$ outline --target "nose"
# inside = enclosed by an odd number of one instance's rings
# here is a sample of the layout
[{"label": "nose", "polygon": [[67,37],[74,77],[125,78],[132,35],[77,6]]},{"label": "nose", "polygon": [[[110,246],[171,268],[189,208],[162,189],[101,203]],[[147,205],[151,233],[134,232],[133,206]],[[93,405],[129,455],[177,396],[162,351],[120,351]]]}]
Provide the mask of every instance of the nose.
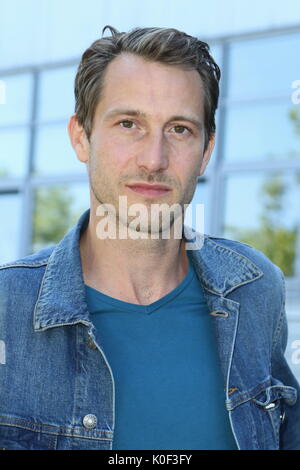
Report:
[{"label": "nose", "polygon": [[167,169],[169,164],[168,149],[168,145],[165,137],[162,132],[157,132],[157,133],[145,136],[142,142],[141,147],[136,158],[137,165],[145,169],[149,172],[155,172]]}]

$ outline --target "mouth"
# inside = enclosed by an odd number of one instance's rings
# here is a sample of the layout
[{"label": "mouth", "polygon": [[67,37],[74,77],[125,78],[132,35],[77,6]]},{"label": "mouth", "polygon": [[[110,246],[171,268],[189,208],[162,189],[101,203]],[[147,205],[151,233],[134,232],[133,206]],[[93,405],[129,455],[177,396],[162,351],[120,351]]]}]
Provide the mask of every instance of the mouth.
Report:
[{"label": "mouth", "polygon": [[155,197],[162,196],[170,192],[171,188],[168,187],[163,185],[157,184],[135,183],[134,184],[126,185],[130,190],[148,197]]}]

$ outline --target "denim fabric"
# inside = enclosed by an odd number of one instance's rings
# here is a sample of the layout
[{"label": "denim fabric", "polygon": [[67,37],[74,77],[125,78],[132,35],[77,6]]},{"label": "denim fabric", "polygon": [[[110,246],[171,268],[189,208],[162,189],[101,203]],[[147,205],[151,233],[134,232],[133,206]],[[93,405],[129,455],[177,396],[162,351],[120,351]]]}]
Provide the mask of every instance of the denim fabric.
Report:
[{"label": "denim fabric", "polygon": [[[86,302],[79,247],[80,231],[86,227],[89,219],[89,210],[83,214],[74,228],[69,231],[59,244],[0,267],[0,448],[13,449],[112,449],[115,417],[114,412],[115,387],[111,368],[102,349],[101,340],[92,323]],[[203,288],[213,325],[226,393],[225,407],[228,412],[233,434],[239,449],[300,449],[300,398],[299,386],[284,357],[287,340],[287,325],[284,304],[285,300],[284,279],[281,271],[260,252],[245,244],[226,239],[197,234],[187,228],[184,235],[195,243],[201,239],[204,243],[201,249],[191,250],[190,257]]]}]

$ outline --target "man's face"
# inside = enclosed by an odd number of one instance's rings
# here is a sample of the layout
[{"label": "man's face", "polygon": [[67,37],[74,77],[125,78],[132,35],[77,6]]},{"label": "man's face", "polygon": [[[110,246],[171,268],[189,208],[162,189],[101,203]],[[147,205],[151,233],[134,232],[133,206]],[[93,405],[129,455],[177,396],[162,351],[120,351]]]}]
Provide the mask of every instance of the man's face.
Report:
[{"label": "man's face", "polygon": [[[213,148],[213,138],[204,154],[204,122],[203,93],[201,79],[197,71],[186,71],[177,67],[149,61],[132,54],[122,54],[110,63],[106,71],[103,91],[95,112],[88,154],[88,167],[92,196],[95,204],[113,204],[118,214],[119,196],[127,196],[127,205],[138,203],[145,204],[149,211],[151,204],[159,204],[166,203],[170,206],[175,203],[182,205],[189,204],[193,196],[198,175],[202,174],[208,161]],[[145,227],[140,230],[149,230]]]}]

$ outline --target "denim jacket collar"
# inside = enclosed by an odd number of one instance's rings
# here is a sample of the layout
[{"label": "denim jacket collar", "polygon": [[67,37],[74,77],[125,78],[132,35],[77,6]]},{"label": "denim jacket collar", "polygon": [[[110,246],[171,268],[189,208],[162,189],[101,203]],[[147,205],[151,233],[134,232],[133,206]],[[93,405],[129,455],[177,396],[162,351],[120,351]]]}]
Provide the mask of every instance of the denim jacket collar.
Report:
[{"label": "denim jacket collar", "polygon": [[[40,265],[46,265],[46,267],[34,313],[34,330],[44,330],[52,327],[80,323],[91,325],[90,317],[85,299],[85,292],[81,262],[79,244],[81,231],[85,229],[88,223],[90,210],[88,209],[80,218],[76,226],[71,229],[46,259],[39,262]],[[238,287],[261,277],[263,273],[252,261],[240,254],[217,243],[207,235],[200,235],[185,225],[184,232],[185,239],[200,246],[200,249],[192,249],[188,252],[204,288],[210,293],[223,297]],[[36,266],[36,261],[31,265]]]}]

